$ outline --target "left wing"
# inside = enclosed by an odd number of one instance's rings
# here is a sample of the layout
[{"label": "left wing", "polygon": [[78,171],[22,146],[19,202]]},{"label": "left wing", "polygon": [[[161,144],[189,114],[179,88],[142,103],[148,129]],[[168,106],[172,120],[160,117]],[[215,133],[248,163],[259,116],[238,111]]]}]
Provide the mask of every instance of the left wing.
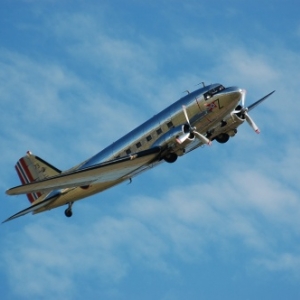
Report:
[{"label": "left wing", "polygon": [[17,218],[34,211],[46,206],[50,204],[55,200],[57,199],[58,195],[55,196],[50,198],[48,198],[42,201],[32,205],[29,207],[15,214],[2,222],[3,223],[10,221]]},{"label": "left wing", "polygon": [[40,191],[47,191],[55,189],[60,189],[81,186],[85,186],[93,183],[94,182],[101,183],[113,181],[117,180],[135,171],[141,167],[148,165],[159,158],[159,154],[161,150],[160,146],[147,150],[99,164],[83,169],[76,170],[69,173],[64,173],[39,181],[14,187],[5,192],[9,195],[14,195],[25,194]]}]

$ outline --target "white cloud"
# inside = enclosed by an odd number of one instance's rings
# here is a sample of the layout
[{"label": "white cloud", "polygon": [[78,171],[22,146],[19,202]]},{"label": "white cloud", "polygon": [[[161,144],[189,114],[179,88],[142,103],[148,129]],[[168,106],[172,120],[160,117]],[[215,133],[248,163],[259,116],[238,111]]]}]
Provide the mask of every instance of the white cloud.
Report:
[{"label": "white cloud", "polygon": [[[104,147],[132,129],[138,124],[136,120],[136,109],[122,99],[112,99],[102,90],[101,86],[92,91],[87,82],[63,66],[56,64],[50,64],[32,59],[22,55],[5,51],[1,51],[2,58],[0,75],[2,79],[1,92],[2,98],[1,109],[3,113],[0,122],[2,129],[1,135],[5,141],[5,148],[14,150],[5,154],[13,157],[13,163],[28,150],[32,151],[42,157],[53,157],[53,152],[62,157],[56,161],[63,164],[66,160],[61,152],[62,144],[64,149],[68,149],[77,155],[78,159],[83,159],[94,154]],[[78,140],[83,140],[87,143],[78,143]],[[72,166],[65,164],[64,169]],[[79,161],[72,161],[71,164],[75,164]]]},{"label": "white cloud", "polygon": [[[52,295],[53,298],[72,299],[76,290],[76,277],[85,276],[90,272],[93,272],[95,277],[104,281],[116,281],[123,277],[126,273],[126,263],[119,260],[118,256],[114,255],[114,251],[103,239],[103,234],[99,240],[98,232],[91,230],[90,233],[83,232],[80,227],[47,219],[39,224],[29,225],[24,228],[22,236],[15,235],[14,243],[7,244],[8,247],[3,256],[12,287],[16,286],[15,293],[21,295],[27,295],[28,298],[35,297],[41,297],[46,294]],[[94,229],[104,229],[101,226]],[[60,228],[64,228],[63,232]]]},{"label": "white cloud", "polygon": [[[300,206],[296,194],[275,179],[271,179],[261,171],[235,171],[234,167],[230,173],[224,170],[214,182],[204,181],[200,183],[174,187],[156,199],[139,195],[125,199],[108,212],[96,213],[85,225],[69,223],[73,219],[66,221],[60,221],[47,217],[31,223],[12,236],[13,243],[7,243],[1,254],[4,267],[10,279],[11,285],[18,285],[16,293],[31,296],[40,296],[46,292],[52,293],[54,285],[58,296],[69,298],[77,292],[76,282],[77,278],[84,278],[92,272],[94,277],[105,290],[111,281],[117,283],[128,277],[135,268],[141,268],[146,272],[150,270],[160,273],[166,273],[170,276],[180,276],[179,264],[200,264],[212,258],[211,250],[213,249],[214,260],[231,260],[237,252],[246,252],[243,264],[269,271],[278,270],[297,275],[297,269],[294,263],[298,264],[299,249],[293,246],[293,238],[299,238],[299,214]],[[87,204],[86,209],[99,210]],[[112,216],[105,216],[108,213]]]},{"label": "white cloud", "polygon": [[289,277],[299,280],[300,276],[299,270],[300,266],[300,257],[299,253],[295,254],[291,253],[282,253],[280,254],[271,256],[261,259],[255,259],[254,262],[256,264],[260,267],[269,270],[267,271],[278,272],[287,272],[289,275]]}]

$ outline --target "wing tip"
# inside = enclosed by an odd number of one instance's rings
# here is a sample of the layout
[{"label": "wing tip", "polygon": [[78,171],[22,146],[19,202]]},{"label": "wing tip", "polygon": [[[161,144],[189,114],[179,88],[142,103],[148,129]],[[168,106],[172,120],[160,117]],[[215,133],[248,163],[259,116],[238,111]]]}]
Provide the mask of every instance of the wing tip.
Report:
[{"label": "wing tip", "polygon": [[2,222],[1,224],[3,224],[10,221],[11,219],[12,221],[11,217],[3,221]]},{"label": "wing tip", "polygon": [[17,214],[15,214],[8,218],[3,221],[2,222],[1,224],[7,223],[8,222],[21,216],[21,214],[20,216],[18,212]]},{"label": "wing tip", "polygon": [[12,189],[9,189],[5,191],[5,194],[8,195],[12,195],[11,190]]},{"label": "wing tip", "polygon": [[268,95],[272,95],[276,90],[274,90]]}]

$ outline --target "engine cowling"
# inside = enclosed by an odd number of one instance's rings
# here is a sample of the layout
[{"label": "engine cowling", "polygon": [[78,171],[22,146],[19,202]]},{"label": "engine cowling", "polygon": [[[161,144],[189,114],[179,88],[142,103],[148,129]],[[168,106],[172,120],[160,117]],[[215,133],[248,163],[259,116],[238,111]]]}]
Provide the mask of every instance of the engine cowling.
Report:
[{"label": "engine cowling", "polygon": [[188,125],[182,125],[173,128],[163,135],[155,142],[153,146],[158,146],[163,147],[167,146],[169,147],[173,147],[179,144],[181,144],[180,142],[180,138],[185,136],[188,135],[188,137],[183,139],[189,141],[193,141],[195,138],[195,136],[189,132],[189,128]]}]

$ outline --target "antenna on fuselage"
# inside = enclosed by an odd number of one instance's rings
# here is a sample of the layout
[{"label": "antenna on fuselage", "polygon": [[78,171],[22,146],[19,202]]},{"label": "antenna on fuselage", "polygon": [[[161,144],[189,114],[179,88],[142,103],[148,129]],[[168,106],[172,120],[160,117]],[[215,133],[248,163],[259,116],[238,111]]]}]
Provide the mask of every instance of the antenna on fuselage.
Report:
[{"label": "antenna on fuselage", "polygon": [[187,92],[185,93],[189,94],[190,93],[189,90],[185,90],[183,93]]},{"label": "antenna on fuselage", "polygon": [[204,88],[205,86],[205,82],[201,82],[199,83],[195,86],[202,84]]}]

